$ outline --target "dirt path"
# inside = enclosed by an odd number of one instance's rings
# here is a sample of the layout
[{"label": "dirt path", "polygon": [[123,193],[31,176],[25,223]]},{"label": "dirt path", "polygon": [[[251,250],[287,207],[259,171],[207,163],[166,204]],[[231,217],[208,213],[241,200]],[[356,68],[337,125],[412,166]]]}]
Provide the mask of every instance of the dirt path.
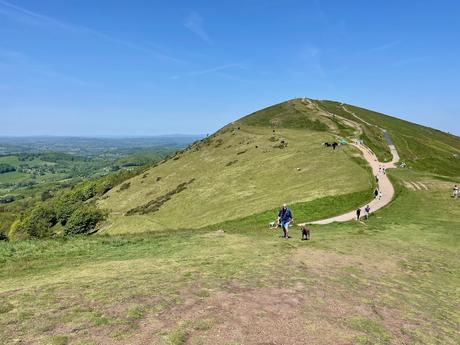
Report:
[{"label": "dirt path", "polygon": [[[371,167],[374,175],[379,177],[379,188],[382,194],[381,199],[377,198],[368,203],[372,213],[380,209],[390,203],[394,195],[394,188],[387,175],[382,171],[381,167],[386,169],[395,168],[396,164],[399,160],[399,155],[394,145],[389,145],[393,158],[391,162],[383,163],[379,162],[374,153],[366,147],[362,145],[352,144],[362,152],[364,157]],[[351,211],[351,212],[330,218],[312,222],[300,224],[298,225],[311,224],[327,224],[335,222],[343,222],[352,220],[356,218],[356,210]],[[364,216],[364,209],[367,204],[361,207],[362,212],[361,215]],[[389,144],[391,142],[390,138]]]}]

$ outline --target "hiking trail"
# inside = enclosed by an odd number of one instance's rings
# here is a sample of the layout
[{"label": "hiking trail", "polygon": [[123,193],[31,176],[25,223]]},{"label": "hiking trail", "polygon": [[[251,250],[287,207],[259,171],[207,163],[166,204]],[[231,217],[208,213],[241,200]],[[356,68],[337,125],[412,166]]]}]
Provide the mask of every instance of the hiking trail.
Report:
[{"label": "hiking trail", "polygon": [[[387,169],[396,168],[396,163],[400,160],[399,155],[388,132],[382,128],[383,133],[392,154],[392,162],[380,162],[374,153],[366,146],[352,143],[352,145],[361,151],[365,159],[371,167],[374,176],[378,176],[379,180],[378,184],[379,189],[382,193],[382,197],[380,199],[376,198],[360,207],[362,211],[361,215],[364,214],[364,209],[368,204],[370,207],[370,214],[382,208],[390,203],[394,196],[394,188],[386,173],[381,170],[380,167]],[[335,222],[344,222],[356,219],[356,209],[347,213],[329,218],[310,222],[301,223],[299,226],[310,224],[329,224]]]}]

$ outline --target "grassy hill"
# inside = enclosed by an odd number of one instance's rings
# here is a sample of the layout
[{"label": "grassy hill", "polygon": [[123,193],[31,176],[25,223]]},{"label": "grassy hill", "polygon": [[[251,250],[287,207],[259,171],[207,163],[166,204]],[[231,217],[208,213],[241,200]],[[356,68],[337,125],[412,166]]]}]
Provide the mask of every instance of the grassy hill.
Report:
[{"label": "grassy hill", "polygon": [[[211,136],[191,146],[143,174],[132,179],[121,187],[111,191],[99,203],[100,207],[111,209],[111,216],[104,231],[114,233],[186,228],[196,228],[245,217],[278,207],[284,202],[291,204],[305,203],[319,198],[361,193],[356,202],[365,202],[370,196],[373,185],[372,177],[354,148],[343,146],[335,151],[321,146],[324,141],[334,141],[339,132],[336,122],[320,113],[308,103],[301,100],[294,100],[271,107],[250,115],[223,128]],[[348,208],[355,206],[355,194],[349,200]],[[331,208],[329,212],[337,212],[336,208]]]},{"label": "grassy hill", "polygon": [[[243,118],[143,173],[119,184],[100,201],[100,206],[112,208],[112,215],[102,235],[55,238],[14,242],[0,241],[0,344],[157,344],[161,345],[268,344],[458,344],[460,265],[459,248],[460,200],[449,197],[452,184],[460,181],[456,163],[435,171],[440,159],[449,164],[447,153],[458,152],[459,139],[440,132],[335,102],[295,100],[271,107]],[[311,241],[301,241],[297,230],[291,229],[292,240],[280,240],[278,230],[267,230],[266,221],[273,218],[279,203],[288,200],[298,218],[323,218],[364,203],[373,182],[363,162],[351,147],[344,146],[335,152],[320,146],[322,141],[343,137],[361,137],[382,157],[388,156],[388,148],[375,124],[388,129],[410,168],[388,170],[397,192],[393,202],[364,221],[312,226]],[[418,133],[427,133],[424,142],[434,151],[426,152],[425,146],[415,145],[400,149],[398,142],[409,140],[409,129],[415,134],[413,140],[419,141]]]},{"label": "grassy hill", "polygon": [[[403,161],[412,169],[434,172],[441,176],[460,176],[460,150],[458,138],[438,131],[364,109],[336,102],[312,100],[304,98],[283,102],[248,115],[226,126],[211,136],[195,143],[185,150],[153,167],[145,173],[130,180],[121,187],[111,191],[99,202],[99,206],[111,210],[110,217],[102,232],[118,233],[187,228],[196,228],[244,218],[256,214],[265,214],[264,219],[273,218],[277,207],[285,201],[293,206],[300,221],[309,221],[317,219],[310,202],[321,199],[330,202],[329,215],[321,211],[321,216],[334,215],[351,209],[369,200],[373,186],[373,178],[355,149],[349,146],[342,146],[336,151],[324,148],[321,143],[342,138],[349,140],[361,138],[383,161],[392,159],[382,128],[387,129],[399,149]],[[334,202],[334,198],[340,198],[346,202]]]},{"label": "grassy hill", "polygon": [[331,112],[352,120],[357,121],[364,130],[364,134],[362,137],[369,146],[383,159],[390,158],[389,152],[386,148],[385,142],[381,132],[378,127],[386,129],[390,134],[399,152],[402,161],[406,163],[410,167],[422,171],[428,171],[436,174],[450,176],[460,176],[460,138],[454,135],[399,119],[394,117],[358,107],[346,104],[330,101],[315,101],[318,106]]}]

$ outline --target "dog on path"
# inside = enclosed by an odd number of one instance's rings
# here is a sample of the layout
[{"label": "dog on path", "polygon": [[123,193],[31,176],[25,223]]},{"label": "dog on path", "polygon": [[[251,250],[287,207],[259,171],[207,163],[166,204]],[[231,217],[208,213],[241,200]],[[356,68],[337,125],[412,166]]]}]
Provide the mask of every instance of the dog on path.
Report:
[{"label": "dog on path", "polygon": [[270,229],[275,228],[277,228],[279,225],[277,221],[274,221],[269,223],[269,227]]},{"label": "dog on path", "polygon": [[309,240],[310,238],[310,228],[309,228],[305,225],[304,225],[300,227],[301,235],[301,239],[304,240]]}]

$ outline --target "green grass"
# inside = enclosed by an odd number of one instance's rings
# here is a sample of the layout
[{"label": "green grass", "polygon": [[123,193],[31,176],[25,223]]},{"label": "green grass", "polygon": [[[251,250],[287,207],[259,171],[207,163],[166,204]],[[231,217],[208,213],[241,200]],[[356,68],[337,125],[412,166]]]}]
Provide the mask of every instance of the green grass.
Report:
[{"label": "green grass", "polygon": [[[380,161],[387,161],[391,160],[391,153],[385,140],[382,131],[376,127],[370,126],[366,123],[361,121],[344,109],[341,103],[329,101],[314,101],[321,109],[325,109],[329,112],[358,123],[362,129],[363,133],[362,132],[361,138],[367,146],[371,148],[375,154],[376,154]],[[369,122],[366,117],[362,117],[365,121]],[[363,114],[357,114],[358,116]]]},{"label": "green grass", "polygon": [[[420,171],[425,171],[437,174],[451,176],[451,177],[460,175],[460,142],[459,137],[430,128],[419,125],[393,117],[350,105],[345,106],[354,112],[360,117],[369,122],[387,130],[391,135],[401,157],[402,161],[406,162],[409,166]],[[338,104],[334,102],[326,102],[330,104]],[[457,158],[454,158],[453,154],[457,154]]]},{"label": "green grass", "polygon": [[280,128],[303,129],[325,132],[330,129],[330,124],[328,120],[322,117],[317,115],[308,108],[306,104],[296,99],[278,104],[269,107],[248,115],[240,119],[237,123],[248,126],[264,127],[280,129]]},{"label": "green grass", "polygon": [[[34,340],[41,344],[50,339],[66,339],[70,343],[122,343],[129,339],[135,344],[148,324],[155,343],[180,344],[185,342],[198,343],[200,338],[226,334],[225,343],[241,343],[241,339],[226,330],[226,326],[241,327],[211,302],[219,296],[234,296],[247,306],[246,314],[254,320],[269,320],[271,314],[259,310],[279,301],[272,296],[278,291],[288,291],[288,297],[306,296],[305,302],[292,309],[296,319],[296,332],[302,332],[301,319],[308,327],[304,337],[316,344],[314,334],[327,334],[332,341],[362,344],[421,343],[455,344],[460,317],[459,310],[460,259],[458,255],[460,216],[458,201],[450,198],[450,182],[439,180],[435,176],[407,170],[390,172],[397,187],[397,197],[391,205],[373,215],[366,224],[354,222],[313,227],[311,241],[299,241],[300,235],[292,230],[293,239],[286,241],[278,239],[278,231],[267,230],[265,218],[259,216],[222,224],[223,234],[216,233],[215,229],[164,231],[150,233],[84,237],[0,244],[0,305],[4,306],[0,313],[0,338],[8,342],[12,339]],[[429,190],[411,190],[404,187],[406,182],[422,182]],[[246,293],[264,301],[261,307],[253,308],[250,300],[244,300]],[[198,318],[188,311],[197,303],[202,312]],[[269,327],[260,329],[263,334],[272,334]],[[345,313],[346,317],[337,317],[337,311]],[[282,328],[271,336],[283,333]]]},{"label": "green grass", "polygon": [[16,183],[31,179],[31,175],[16,171],[12,171],[14,172],[11,172],[0,174],[0,183]]},{"label": "green grass", "polygon": [[11,165],[18,167],[22,164],[26,164],[30,166],[54,165],[57,163],[51,162],[47,162],[37,158],[35,158],[31,160],[27,160],[23,161],[19,160],[18,156],[14,155],[10,156],[4,156],[0,157],[0,163],[3,163]]},{"label": "green grass", "polygon": [[[294,216],[295,223],[305,223],[327,218],[350,211],[362,206],[373,198],[372,189],[360,192],[352,193],[336,196],[330,196],[316,199],[310,202],[289,204],[289,206]],[[267,225],[270,221],[275,221],[278,213],[279,208],[275,208],[263,212],[239,219],[229,221],[213,225],[212,229],[227,228],[235,229],[237,231],[242,228],[249,229],[259,228],[261,224]]]},{"label": "green grass", "polygon": [[350,327],[366,334],[365,336],[357,336],[354,340],[359,344],[391,344],[391,334],[379,323],[371,319],[360,316],[349,318]]},{"label": "green grass", "polygon": [[[445,134],[354,108],[363,119],[388,129],[412,169],[390,170],[389,175],[396,188],[396,197],[390,205],[372,215],[368,221],[312,226],[311,241],[300,241],[300,234],[294,226],[289,241],[279,239],[279,230],[267,230],[267,223],[275,219],[277,209],[282,202],[289,202],[297,222],[310,221],[342,213],[368,201],[374,183],[369,170],[351,147],[342,147],[335,153],[320,146],[321,142],[353,133],[337,120],[322,119],[329,132],[312,127],[321,115],[304,102],[297,101],[278,106],[229,126],[151,170],[130,180],[129,188],[120,191],[117,187],[100,205],[114,210],[106,233],[88,237],[59,238],[36,241],[0,242],[0,345],[16,342],[46,344],[105,344],[150,343],[157,344],[260,343],[268,339],[274,343],[300,343],[323,344],[326,336],[329,343],[376,344],[457,344],[460,319],[460,256],[460,201],[450,198],[451,185],[460,180],[459,168],[446,161],[444,154],[458,149],[458,142]],[[119,214],[152,200],[166,200],[158,210],[145,216],[126,217]],[[376,132],[365,131],[378,153],[381,143]],[[426,138],[407,144],[410,130]],[[197,179],[172,196],[167,193],[193,178]],[[296,130],[308,111],[312,120]],[[275,148],[282,140],[289,142],[287,148]],[[386,146],[381,146],[379,155],[386,154]]]},{"label": "green grass", "polygon": [[[292,204],[303,203],[329,196],[371,191],[372,185],[372,178],[368,169],[360,160],[354,157],[358,152],[353,148],[344,146],[335,151],[324,148],[321,143],[331,139],[331,134],[306,130],[282,129],[273,133],[271,128],[235,125],[226,128],[173,158],[149,170],[147,177],[137,176],[129,181],[130,185],[128,189],[110,191],[99,205],[112,211],[103,232],[114,234],[121,233],[184,228],[198,228],[227,221],[246,217],[279,207],[284,202]],[[160,205],[145,214],[124,215],[129,211],[135,209],[148,209],[150,204]],[[288,142],[288,147],[281,149],[277,147],[283,141]],[[185,188],[177,188],[188,182]]]}]

